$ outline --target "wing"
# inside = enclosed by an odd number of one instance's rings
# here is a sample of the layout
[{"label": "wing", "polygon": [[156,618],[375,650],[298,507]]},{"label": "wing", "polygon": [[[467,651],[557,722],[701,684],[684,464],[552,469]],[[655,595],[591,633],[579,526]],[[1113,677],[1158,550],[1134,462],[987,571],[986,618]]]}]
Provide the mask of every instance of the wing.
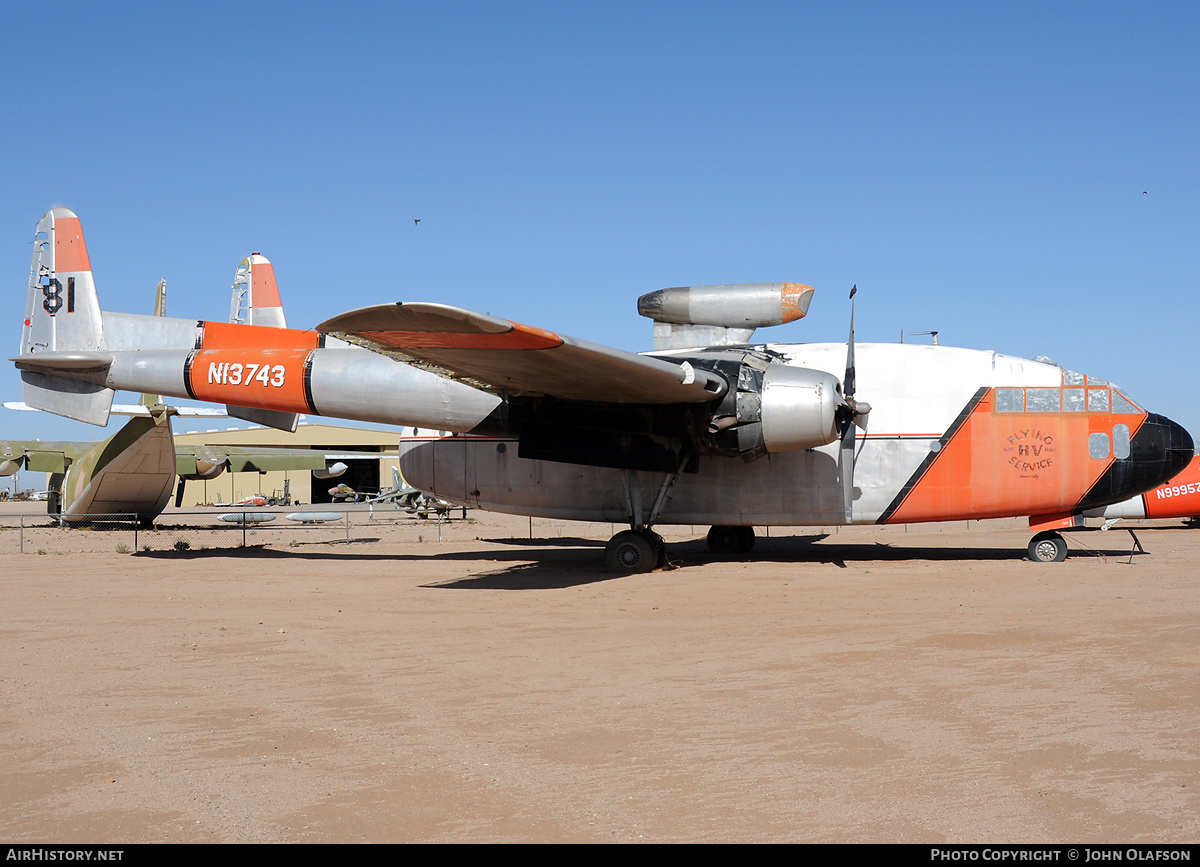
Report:
[{"label": "wing", "polygon": [[22,469],[35,472],[64,472],[67,465],[95,446],[96,442],[69,442],[0,440],[0,476],[9,475]]},{"label": "wing", "polygon": [[328,452],[310,449],[283,449],[203,445],[190,447],[176,445],[177,469],[183,475],[196,474],[197,461],[213,465],[227,463],[231,472],[263,472],[293,470],[325,470],[328,463],[340,459],[368,458],[377,460],[388,455],[378,452],[368,453]]},{"label": "wing", "polygon": [[692,366],[597,345],[496,317],[435,303],[401,303],[357,309],[317,325],[318,331],[494,393],[512,396],[552,396],[563,400],[623,404],[679,404],[707,402],[723,394],[727,386],[719,376]]}]

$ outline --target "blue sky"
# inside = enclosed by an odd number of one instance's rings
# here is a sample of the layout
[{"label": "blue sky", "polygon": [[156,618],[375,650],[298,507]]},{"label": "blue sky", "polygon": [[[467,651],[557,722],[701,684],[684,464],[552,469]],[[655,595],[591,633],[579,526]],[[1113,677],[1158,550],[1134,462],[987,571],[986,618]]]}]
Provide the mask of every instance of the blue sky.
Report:
[{"label": "blue sky", "polygon": [[[236,263],[256,249],[273,261],[291,326],[307,327],[348,308],[400,300],[452,303],[634,351],[651,347],[651,324],[636,315],[636,296],[666,286],[787,280],[817,287],[808,319],[758,334],[783,341],[845,341],[849,285],[858,283],[858,340],[897,341],[901,330],[939,329],[942,343],[1037,356],[1120,383],[1134,399],[1200,433],[1200,393],[1193,372],[1200,228],[1200,5],[1185,3],[464,3],[254,4],[0,5],[0,154],[0,271],[9,287],[10,354],[16,354],[34,225],[48,207],[64,203],[81,215],[103,307],[149,313],[156,282],[168,278],[170,315],[223,320]],[[7,438],[98,438],[102,430],[41,415],[3,412]],[[0,376],[0,398],[20,399],[20,380],[9,365]]]}]

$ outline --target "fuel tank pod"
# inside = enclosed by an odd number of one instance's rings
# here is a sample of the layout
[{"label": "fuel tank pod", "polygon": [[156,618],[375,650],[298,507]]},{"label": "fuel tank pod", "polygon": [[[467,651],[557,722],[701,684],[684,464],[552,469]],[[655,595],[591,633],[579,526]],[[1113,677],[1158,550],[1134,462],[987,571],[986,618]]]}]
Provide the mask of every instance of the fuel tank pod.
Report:
[{"label": "fuel tank pod", "polygon": [[745,284],[665,288],[643,295],[638,300],[638,313],[657,322],[686,325],[703,325],[746,329],[783,324],[797,320],[806,315],[814,290],[807,285],[796,283],[757,283]]}]

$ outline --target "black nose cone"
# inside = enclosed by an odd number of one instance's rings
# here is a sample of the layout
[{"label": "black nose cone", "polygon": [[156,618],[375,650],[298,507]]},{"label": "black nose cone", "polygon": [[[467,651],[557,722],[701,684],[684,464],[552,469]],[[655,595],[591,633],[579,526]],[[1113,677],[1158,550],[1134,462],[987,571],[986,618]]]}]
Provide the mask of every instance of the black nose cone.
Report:
[{"label": "black nose cone", "polygon": [[1092,508],[1119,502],[1163,484],[1182,471],[1192,460],[1195,446],[1191,435],[1180,425],[1160,415],[1151,413],[1131,439],[1129,457],[1114,459],[1080,504],[1081,509]]},{"label": "black nose cone", "polygon": [[[1195,444],[1189,432],[1180,425],[1160,415],[1150,414],[1142,428],[1155,425],[1148,433],[1145,460],[1153,462],[1157,454],[1162,468],[1160,476],[1148,487],[1152,488],[1164,483],[1184,470],[1190,463],[1195,453]],[[1140,429],[1132,444],[1137,444],[1142,433]],[[1131,457],[1137,457],[1137,450],[1131,450]]]}]

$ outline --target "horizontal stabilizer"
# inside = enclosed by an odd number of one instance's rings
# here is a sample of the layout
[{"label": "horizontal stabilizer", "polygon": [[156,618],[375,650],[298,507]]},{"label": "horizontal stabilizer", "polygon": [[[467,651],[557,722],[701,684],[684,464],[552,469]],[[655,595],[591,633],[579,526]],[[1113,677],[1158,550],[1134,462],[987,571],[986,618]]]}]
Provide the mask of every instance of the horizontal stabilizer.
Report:
[{"label": "horizontal stabilizer", "polygon": [[100,426],[107,425],[115,391],[104,386],[28,370],[21,372],[24,402],[31,407],[58,415]]},{"label": "horizontal stabilizer", "polygon": [[23,354],[9,359],[21,370],[36,370],[46,372],[78,372],[106,370],[112,363],[112,355],[104,352],[90,351],[53,351]]},{"label": "horizontal stabilizer", "polygon": [[317,330],[490,392],[509,395],[552,396],[563,400],[629,404],[678,404],[708,402],[724,393],[727,387],[720,375],[681,364],[594,344],[485,314],[434,303],[402,303],[358,309],[319,324]]},{"label": "horizontal stabilizer", "polygon": [[[180,418],[225,418],[229,415],[224,409],[216,407],[173,406],[169,408],[172,414]],[[113,404],[109,410],[112,415],[132,417],[148,417],[152,415],[150,407],[142,404]],[[2,403],[4,408],[19,411],[41,411],[34,407],[20,401],[10,401]]]}]

